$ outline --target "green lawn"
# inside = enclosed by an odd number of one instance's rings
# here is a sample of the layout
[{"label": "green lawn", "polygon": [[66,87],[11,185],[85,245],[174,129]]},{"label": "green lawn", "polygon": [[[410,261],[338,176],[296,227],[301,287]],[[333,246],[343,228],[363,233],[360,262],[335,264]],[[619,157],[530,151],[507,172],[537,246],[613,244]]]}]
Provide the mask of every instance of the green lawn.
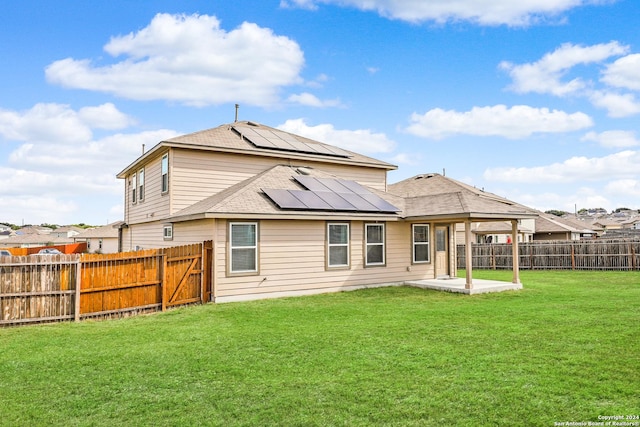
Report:
[{"label": "green lawn", "polygon": [[[76,425],[180,425],[391,426],[458,425],[553,426],[555,422],[598,421],[598,415],[631,415],[640,413],[640,273],[618,272],[520,272],[525,290],[470,296],[405,287],[376,289],[308,297],[188,307],[164,313],[120,320],[43,325],[0,329],[0,426]],[[511,272],[474,271],[474,277],[510,280]]]}]

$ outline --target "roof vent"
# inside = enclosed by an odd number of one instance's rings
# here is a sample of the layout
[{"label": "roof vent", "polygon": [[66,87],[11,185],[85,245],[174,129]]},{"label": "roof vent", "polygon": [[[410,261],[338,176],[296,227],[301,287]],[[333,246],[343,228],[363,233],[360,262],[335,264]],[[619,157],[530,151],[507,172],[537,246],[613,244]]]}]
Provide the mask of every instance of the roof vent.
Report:
[{"label": "roof vent", "polygon": [[247,121],[247,124],[251,126],[257,126],[255,127],[259,126],[259,123],[253,122],[251,121]]},{"label": "roof vent", "polygon": [[300,174],[303,175],[307,175],[307,176],[311,174],[311,168],[307,167],[299,167],[295,170]]}]

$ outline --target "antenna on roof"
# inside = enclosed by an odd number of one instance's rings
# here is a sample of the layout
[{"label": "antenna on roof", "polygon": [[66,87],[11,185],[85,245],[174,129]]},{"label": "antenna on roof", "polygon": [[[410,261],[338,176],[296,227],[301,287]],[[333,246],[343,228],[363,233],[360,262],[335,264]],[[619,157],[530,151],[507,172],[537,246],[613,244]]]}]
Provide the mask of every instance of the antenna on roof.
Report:
[{"label": "antenna on roof", "polygon": [[238,120],[238,116],[239,104],[235,104],[235,118],[234,122],[237,122]]}]

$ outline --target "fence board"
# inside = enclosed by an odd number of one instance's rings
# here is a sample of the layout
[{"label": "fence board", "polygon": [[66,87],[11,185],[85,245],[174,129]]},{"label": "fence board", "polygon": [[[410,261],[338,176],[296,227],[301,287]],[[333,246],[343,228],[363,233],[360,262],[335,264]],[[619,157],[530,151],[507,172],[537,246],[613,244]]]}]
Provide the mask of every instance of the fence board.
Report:
[{"label": "fence board", "polygon": [[79,266],[79,257],[75,255],[50,255],[46,256],[22,256],[2,257],[0,263],[0,325],[20,324],[25,323],[46,321],[69,320],[74,318],[74,295],[77,284],[76,279]]},{"label": "fence board", "polygon": [[[637,259],[637,255],[640,250],[640,240],[583,240],[579,241],[552,241],[519,243],[519,269],[619,270],[639,270],[640,266]],[[512,244],[473,244],[472,249],[472,267],[480,269],[512,269]],[[458,245],[457,252],[457,262],[458,268],[465,268],[465,258],[464,245]]]}]

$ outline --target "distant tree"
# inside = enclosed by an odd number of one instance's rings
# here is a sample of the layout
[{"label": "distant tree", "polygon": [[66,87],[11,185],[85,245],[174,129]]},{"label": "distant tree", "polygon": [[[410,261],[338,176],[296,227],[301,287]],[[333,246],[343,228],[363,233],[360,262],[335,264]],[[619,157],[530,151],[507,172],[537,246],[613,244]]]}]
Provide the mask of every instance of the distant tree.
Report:
[{"label": "distant tree", "polygon": [[548,210],[544,212],[547,214],[549,214],[561,217],[565,215],[569,213],[565,211],[552,209],[553,210]]},{"label": "distant tree", "polygon": [[584,208],[582,208],[576,212],[579,214],[586,214],[588,213],[588,209]]},{"label": "distant tree", "polygon": [[631,209],[625,207],[621,207],[616,209],[612,212],[614,213],[618,213],[622,211],[631,211]]},{"label": "distant tree", "polygon": [[58,225],[54,224],[43,223],[42,225],[41,223],[41,227],[51,228],[52,230],[56,230],[58,227]]}]

